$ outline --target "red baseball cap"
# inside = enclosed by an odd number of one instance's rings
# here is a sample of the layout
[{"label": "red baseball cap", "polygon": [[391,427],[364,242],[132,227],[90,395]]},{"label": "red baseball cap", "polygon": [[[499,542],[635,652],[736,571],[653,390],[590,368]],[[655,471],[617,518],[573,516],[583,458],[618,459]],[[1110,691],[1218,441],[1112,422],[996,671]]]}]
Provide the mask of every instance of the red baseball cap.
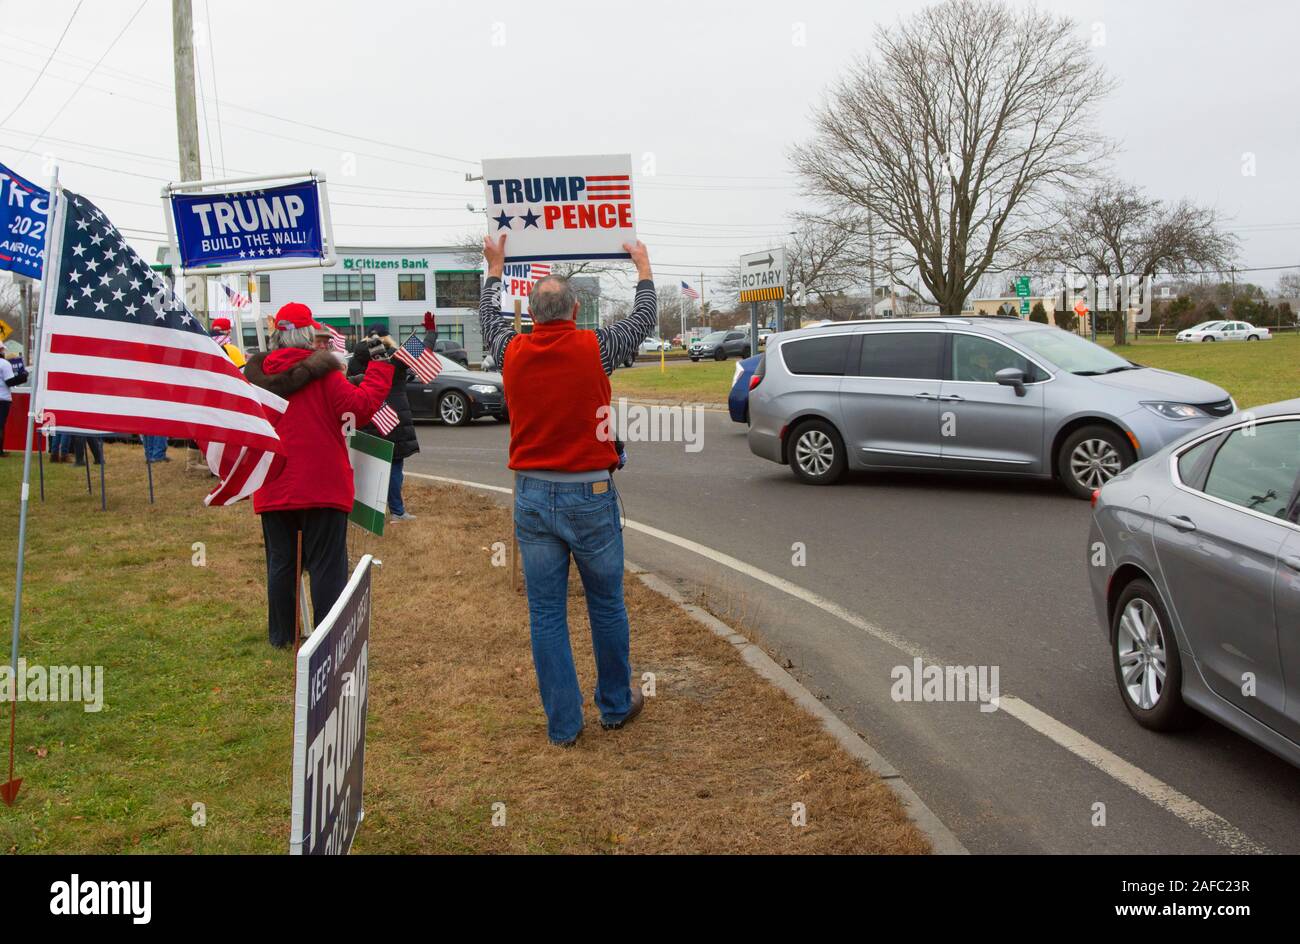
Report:
[{"label": "red baseball cap", "polygon": [[290,302],[281,307],[275,317],[276,326],[287,323],[296,328],[314,328],[319,333],[329,333],[325,326],[314,320],[313,314],[307,305],[295,302]]},{"label": "red baseball cap", "polygon": [[231,322],[228,318],[220,317],[212,320],[211,325],[212,329],[222,331],[229,331],[231,328]]}]

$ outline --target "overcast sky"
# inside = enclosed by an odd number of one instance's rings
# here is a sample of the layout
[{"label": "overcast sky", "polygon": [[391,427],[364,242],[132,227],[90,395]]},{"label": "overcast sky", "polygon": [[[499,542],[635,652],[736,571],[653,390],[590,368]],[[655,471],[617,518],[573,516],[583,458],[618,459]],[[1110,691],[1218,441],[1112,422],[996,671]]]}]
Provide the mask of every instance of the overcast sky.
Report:
[{"label": "overcast sky", "polygon": [[[464,205],[482,206],[481,185],[463,180],[482,157],[631,152],[636,171],[639,226],[661,281],[714,279],[742,252],[780,242],[787,213],[803,205],[785,153],[808,134],[810,109],[847,61],[868,47],[873,30],[925,5],[918,2],[657,2],[648,4],[379,0],[301,3],[194,0],[199,75],[206,104],[200,115],[204,175],[317,168],[328,173],[337,240],[352,245],[440,245],[482,224]],[[1221,209],[1241,238],[1244,266],[1300,265],[1300,58],[1300,3],[1131,1],[1045,3],[1073,17],[1087,36],[1105,30],[1097,54],[1120,82],[1108,105],[1105,130],[1122,143],[1117,174],[1166,199],[1188,196]],[[42,183],[49,155],[59,160],[64,185],[91,196],[151,259],[163,224],[158,188],[177,175],[170,0],[85,0],[40,81],[31,87],[73,13],[78,0],[0,0],[0,161]],[[1243,277],[1272,286],[1278,273],[1263,272]],[[1254,154],[1255,176],[1242,174],[1246,153]]]}]

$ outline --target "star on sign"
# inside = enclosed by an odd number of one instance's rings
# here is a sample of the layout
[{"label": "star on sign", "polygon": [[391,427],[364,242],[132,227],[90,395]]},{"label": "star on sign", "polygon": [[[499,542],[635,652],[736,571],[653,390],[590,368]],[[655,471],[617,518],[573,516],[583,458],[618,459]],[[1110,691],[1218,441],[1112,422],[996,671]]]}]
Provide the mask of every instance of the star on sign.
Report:
[{"label": "star on sign", "polygon": [[492,218],[498,225],[498,231],[502,229],[511,229],[511,224],[512,216],[506,214],[503,210],[499,216]]},{"label": "star on sign", "polygon": [[527,213],[523,215],[522,219],[524,220],[524,228],[528,228],[530,226],[537,227],[537,221],[540,217],[529,208]]}]

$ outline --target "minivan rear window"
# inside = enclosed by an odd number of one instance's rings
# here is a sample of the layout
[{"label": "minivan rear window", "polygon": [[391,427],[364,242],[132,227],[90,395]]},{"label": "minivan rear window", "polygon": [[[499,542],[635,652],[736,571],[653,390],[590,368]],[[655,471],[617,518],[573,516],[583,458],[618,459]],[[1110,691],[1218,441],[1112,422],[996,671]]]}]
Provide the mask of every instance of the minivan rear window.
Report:
[{"label": "minivan rear window", "polygon": [[939,332],[894,332],[875,331],[863,333],[859,376],[872,377],[936,380],[941,378],[941,369],[944,335]]},{"label": "minivan rear window", "polygon": [[845,372],[847,353],[851,339],[851,335],[834,335],[791,341],[781,346],[781,353],[785,364],[790,373],[801,375],[823,375],[842,376]]}]

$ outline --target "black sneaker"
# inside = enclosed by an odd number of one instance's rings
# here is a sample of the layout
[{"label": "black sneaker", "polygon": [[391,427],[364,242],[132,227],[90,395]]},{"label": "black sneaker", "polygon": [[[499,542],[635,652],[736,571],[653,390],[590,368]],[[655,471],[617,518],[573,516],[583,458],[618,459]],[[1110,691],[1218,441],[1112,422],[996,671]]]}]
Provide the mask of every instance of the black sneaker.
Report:
[{"label": "black sneaker", "polygon": [[630,709],[624,718],[618,722],[608,723],[602,720],[601,725],[604,730],[615,730],[620,729],[635,719],[641,712],[644,706],[644,696],[639,687],[634,685],[631,689],[631,698],[632,704]]},{"label": "black sneaker", "polygon": [[582,733],[581,728],[577,735],[570,739],[565,741],[551,741],[551,745],[562,748],[571,748],[575,746]]}]

